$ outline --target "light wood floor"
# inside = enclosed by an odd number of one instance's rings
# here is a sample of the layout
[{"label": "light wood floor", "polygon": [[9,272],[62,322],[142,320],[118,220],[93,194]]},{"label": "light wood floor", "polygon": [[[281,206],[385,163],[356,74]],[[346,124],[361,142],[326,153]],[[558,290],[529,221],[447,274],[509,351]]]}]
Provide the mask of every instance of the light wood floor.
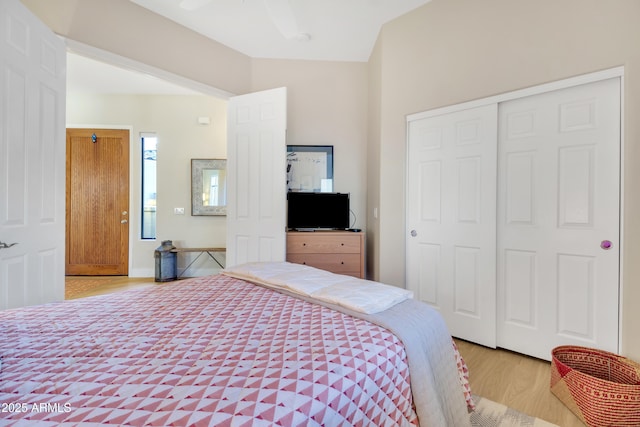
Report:
[{"label": "light wood floor", "polygon": [[[584,427],[580,420],[563,405],[549,390],[550,372],[550,363],[501,349],[495,350],[464,341],[455,339],[459,350],[469,368],[471,389],[473,393],[487,398],[529,415],[534,416],[563,427]],[[120,276],[111,279],[105,277],[105,284],[99,288],[76,296],[85,297],[110,293],[143,286],[162,286],[162,283],[156,283],[153,278],[131,278]]]},{"label": "light wood floor", "polygon": [[563,427],[584,427],[583,423],[559,400],[550,391],[550,362],[544,361],[505,350],[499,349],[495,350],[464,341],[456,339],[456,343],[462,356],[469,367],[471,389],[473,393],[487,398],[529,415],[534,416]]},{"label": "light wood floor", "polygon": [[90,289],[83,292],[76,292],[72,298],[66,298],[69,299],[73,299],[106,294],[129,289],[156,285],[160,285],[163,283],[156,283],[153,278],[130,278],[126,276],[66,276],[67,280],[82,279],[89,279],[93,281],[97,281],[102,282],[99,287],[93,287]]}]

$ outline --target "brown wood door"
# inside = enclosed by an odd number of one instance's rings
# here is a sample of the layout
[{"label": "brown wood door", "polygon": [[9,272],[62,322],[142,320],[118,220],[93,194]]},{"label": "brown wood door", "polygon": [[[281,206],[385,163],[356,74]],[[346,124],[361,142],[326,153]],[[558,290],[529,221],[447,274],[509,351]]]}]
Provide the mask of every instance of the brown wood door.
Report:
[{"label": "brown wood door", "polygon": [[66,275],[128,275],[129,195],[129,131],[109,129],[67,129],[66,214]]}]

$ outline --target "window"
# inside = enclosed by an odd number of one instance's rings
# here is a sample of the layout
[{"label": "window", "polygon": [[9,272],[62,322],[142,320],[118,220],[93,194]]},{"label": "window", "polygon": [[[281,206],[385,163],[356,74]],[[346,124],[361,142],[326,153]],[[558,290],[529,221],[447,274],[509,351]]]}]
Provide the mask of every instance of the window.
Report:
[{"label": "window", "polygon": [[156,169],[157,137],[153,134],[141,134],[142,159],[141,172],[142,178],[142,203],[141,236],[142,239],[156,239],[156,218],[157,174]]}]

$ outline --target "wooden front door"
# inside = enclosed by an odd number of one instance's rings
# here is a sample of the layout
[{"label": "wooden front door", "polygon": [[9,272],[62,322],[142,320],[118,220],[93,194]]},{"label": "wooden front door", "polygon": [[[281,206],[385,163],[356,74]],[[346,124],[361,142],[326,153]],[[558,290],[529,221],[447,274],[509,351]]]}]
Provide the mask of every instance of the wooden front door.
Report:
[{"label": "wooden front door", "polygon": [[67,199],[66,222],[66,275],[128,275],[129,196],[129,131],[109,129],[67,129],[67,168],[66,191]]}]

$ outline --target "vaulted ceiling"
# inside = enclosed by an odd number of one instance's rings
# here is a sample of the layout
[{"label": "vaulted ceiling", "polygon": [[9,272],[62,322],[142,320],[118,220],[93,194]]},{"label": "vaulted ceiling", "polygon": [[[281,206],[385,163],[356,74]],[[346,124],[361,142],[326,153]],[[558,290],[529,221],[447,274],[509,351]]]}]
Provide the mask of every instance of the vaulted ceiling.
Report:
[{"label": "vaulted ceiling", "polygon": [[367,62],[382,25],[428,2],[430,0],[129,0],[137,4],[251,57],[258,58],[279,58]]},{"label": "vaulted ceiling", "polygon": [[[382,25],[430,1],[426,0],[129,0],[136,4],[240,52],[255,58],[278,58],[367,62]],[[144,74],[122,69],[102,62],[68,53],[68,92],[117,93],[191,94],[193,91]]]}]

